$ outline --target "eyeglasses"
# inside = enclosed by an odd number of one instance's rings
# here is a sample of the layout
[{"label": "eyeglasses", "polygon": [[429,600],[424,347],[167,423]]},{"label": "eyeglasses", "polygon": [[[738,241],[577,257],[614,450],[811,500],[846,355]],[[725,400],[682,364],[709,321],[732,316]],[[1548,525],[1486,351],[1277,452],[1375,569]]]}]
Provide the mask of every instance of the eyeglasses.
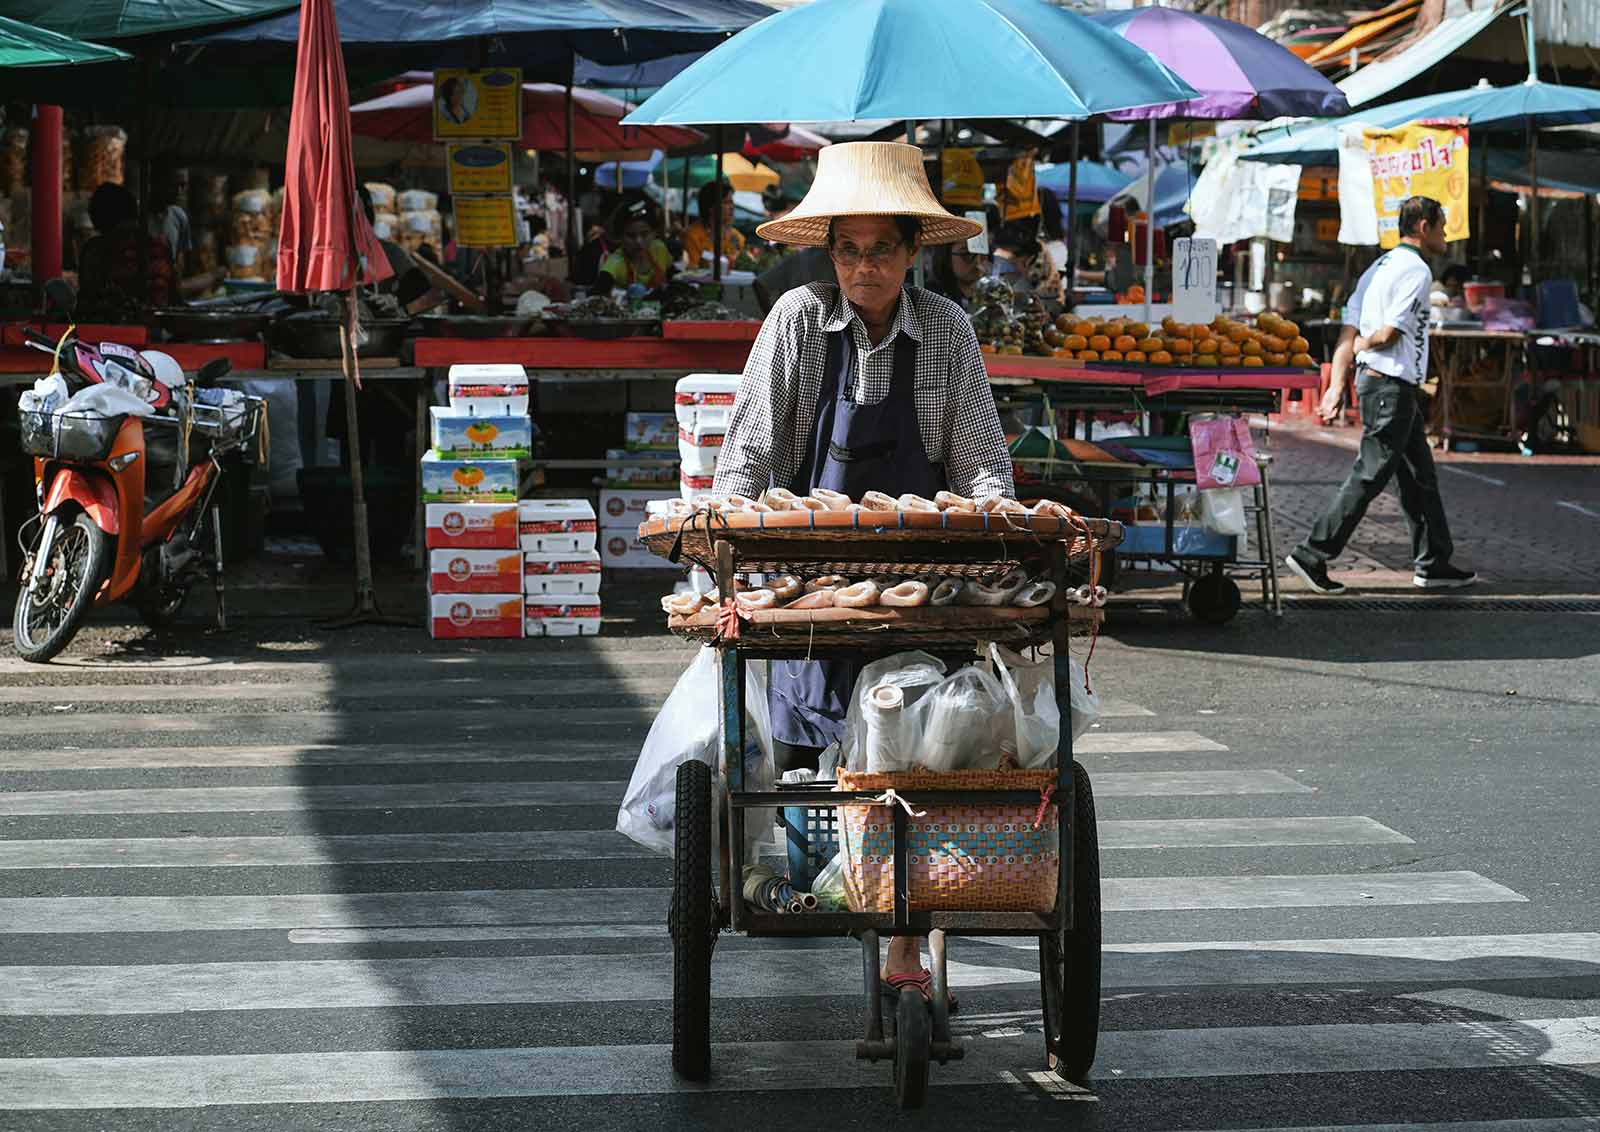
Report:
[{"label": "eyeglasses", "polygon": [[829,255],[834,262],[848,269],[857,268],[864,259],[875,267],[884,267],[896,252],[905,245],[898,243],[878,243],[864,251],[852,245],[828,246]]}]

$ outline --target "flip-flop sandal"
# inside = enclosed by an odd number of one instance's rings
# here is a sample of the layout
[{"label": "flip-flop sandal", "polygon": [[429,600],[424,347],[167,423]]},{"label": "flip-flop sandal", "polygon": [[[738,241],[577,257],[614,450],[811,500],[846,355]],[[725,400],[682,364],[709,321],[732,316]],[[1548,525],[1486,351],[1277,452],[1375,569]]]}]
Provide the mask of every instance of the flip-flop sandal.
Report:
[{"label": "flip-flop sandal", "polygon": [[[884,993],[890,997],[898,997],[899,991],[908,988],[919,990],[926,1003],[932,1004],[932,987],[931,972],[925,968],[918,972],[901,972],[880,976]],[[948,994],[948,1013],[955,1014],[958,1009],[958,999],[951,990]]]}]

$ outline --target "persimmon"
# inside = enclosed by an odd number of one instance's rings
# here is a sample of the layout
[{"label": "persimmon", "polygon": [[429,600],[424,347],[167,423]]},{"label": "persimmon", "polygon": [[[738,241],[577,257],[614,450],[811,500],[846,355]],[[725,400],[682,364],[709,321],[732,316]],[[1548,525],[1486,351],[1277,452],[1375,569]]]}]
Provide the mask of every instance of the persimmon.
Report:
[{"label": "persimmon", "polygon": [[1218,353],[1221,358],[1235,358],[1240,356],[1240,347],[1239,343],[1227,338],[1218,339]]},{"label": "persimmon", "polygon": [[1257,341],[1250,339],[1240,344],[1240,352],[1246,359],[1253,358],[1260,358],[1264,352],[1262,345]]},{"label": "persimmon", "polygon": [[1096,361],[1100,360],[1100,353],[1094,350],[1083,350],[1078,352],[1077,359],[1081,361]]},{"label": "persimmon", "polygon": [[1138,349],[1138,340],[1133,336],[1129,334],[1123,334],[1114,338],[1113,345],[1113,350],[1124,353]]},{"label": "persimmon", "polygon": [[1147,360],[1147,353],[1137,350],[1125,352],[1123,360],[1129,363],[1145,363]]},{"label": "persimmon", "polygon": [[1168,350],[1176,356],[1181,357],[1193,354],[1194,343],[1186,337],[1175,337],[1166,343]]},{"label": "persimmon", "polygon": [[1102,352],[1112,348],[1112,339],[1105,334],[1096,334],[1088,339],[1088,344],[1090,349],[1097,352]]},{"label": "persimmon", "polygon": [[1158,365],[1169,365],[1173,363],[1174,359],[1172,354],[1164,349],[1153,351],[1148,356],[1148,360],[1151,364]]},{"label": "persimmon", "polygon": [[1241,363],[1243,367],[1251,368],[1256,367],[1262,367],[1264,363],[1262,358],[1258,356],[1244,356]]},{"label": "persimmon", "polygon": [[1120,361],[1124,360],[1124,356],[1122,352],[1113,349],[1102,352],[1101,357],[1101,361]]},{"label": "persimmon", "polygon": [[1264,355],[1266,364],[1271,366],[1282,367],[1288,365],[1288,355],[1282,352],[1269,352]]},{"label": "persimmon", "polygon": [[1207,353],[1203,353],[1194,355],[1194,363],[1199,366],[1213,367],[1218,366],[1219,360],[1217,354]]},{"label": "persimmon", "polygon": [[1076,351],[1088,348],[1088,343],[1087,338],[1083,335],[1074,333],[1067,336],[1063,344],[1065,349],[1072,351]]},{"label": "persimmon", "polygon": [[1136,349],[1147,354],[1154,352],[1163,348],[1163,344],[1160,338],[1151,336],[1147,336],[1137,343]]},{"label": "persimmon", "polygon": [[1080,320],[1072,325],[1072,333],[1086,339],[1096,333],[1095,325],[1091,321],[1085,320]]},{"label": "persimmon", "polygon": [[1316,364],[1310,355],[1304,352],[1300,352],[1292,355],[1289,360],[1289,364],[1295,368],[1306,369],[1312,369],[1317,368]]}]

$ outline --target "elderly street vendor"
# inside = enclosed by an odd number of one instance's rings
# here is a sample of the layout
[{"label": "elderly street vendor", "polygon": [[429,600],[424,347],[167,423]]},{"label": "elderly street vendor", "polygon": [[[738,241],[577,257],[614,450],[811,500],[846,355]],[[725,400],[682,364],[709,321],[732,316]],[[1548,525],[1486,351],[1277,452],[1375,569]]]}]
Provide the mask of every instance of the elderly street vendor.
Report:
[{"label": "elderly street vendor", "polygon": [[[982,226],[947,212],[930,192],[919,148],[899,143],[861,142],[832,145],[821,151],[816,181],[797,209],[757,230],[773,243],[827,248],[838,283],[812,283],[787,292],[773,306],[749,355],[716,471],[714,493],[756,496],[773,486],[804,494],[821,487],[859,498],[868,491],[931,497],[943,489],[976,499],[1014,495],[1011,462],[978,343],[965,313],[949,299],[906,283],[906,274],[922,246],[966,241]],[[773,662],[769,702],[779,771],[817,765],[822,749],[839,739],[858,669],[852,662]],[[886,985],[931,988],[915,937],[895,938],[884,971]]]}]

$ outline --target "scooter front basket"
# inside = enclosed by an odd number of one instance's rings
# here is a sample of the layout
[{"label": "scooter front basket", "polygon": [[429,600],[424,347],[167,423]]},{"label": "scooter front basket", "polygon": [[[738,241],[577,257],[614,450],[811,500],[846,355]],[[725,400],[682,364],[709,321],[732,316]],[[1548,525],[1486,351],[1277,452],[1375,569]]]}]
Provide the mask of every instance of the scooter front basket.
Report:
[{"label": "scooter front basket", "polygon": [[109,456],[125,415],[108,416],[83,412],[59,413],[23,410],[20,414],[21,447],[26,454],[47,458],[86,461],[102,460]]}]

